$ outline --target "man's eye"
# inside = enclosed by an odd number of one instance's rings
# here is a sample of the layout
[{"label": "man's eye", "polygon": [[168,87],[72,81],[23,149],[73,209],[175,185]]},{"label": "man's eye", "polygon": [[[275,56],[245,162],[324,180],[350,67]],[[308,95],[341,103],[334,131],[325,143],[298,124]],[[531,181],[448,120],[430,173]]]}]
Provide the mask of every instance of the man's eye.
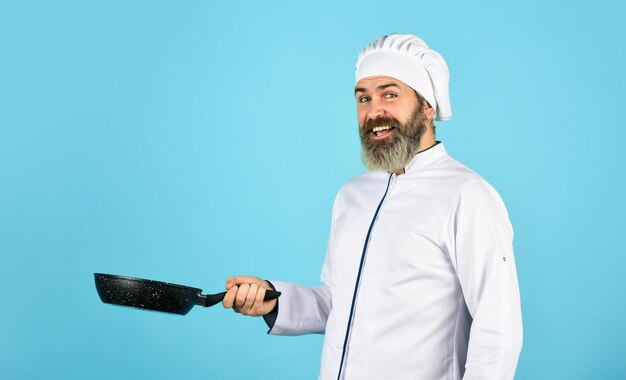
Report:
[{"label": "man's eye", "polygon": [[397,94],[390,92],[385,94],[385,98],[389,99],[396,98],[397,96]]},{"label": "man's eye", "polygon": [[358,102],[361,103],[365,103],[370,101],[370,98],[366,96],[365,96],[358,98]]}]

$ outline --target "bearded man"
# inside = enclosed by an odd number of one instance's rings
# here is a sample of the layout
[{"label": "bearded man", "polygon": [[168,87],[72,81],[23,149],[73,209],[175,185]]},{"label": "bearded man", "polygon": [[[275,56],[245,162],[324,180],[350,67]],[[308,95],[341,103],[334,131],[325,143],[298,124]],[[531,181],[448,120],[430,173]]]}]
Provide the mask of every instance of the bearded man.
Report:
[{"label": "bearded man", "polygon": [[[395,34],[381,37],[363,50],[358,58],[355,93],[363,160],[369,171],[346,183],[335,198],[327,253],[321,276],[322,287],[309,287],[277,281],[270,283],[257,277],[241,276],[228,278],[223,305],[245,315],[263,316],[270,327],[269,333],[278,335],[325,334],[319,379],[513,379],[522,343],[522,325],[519,291],[512,245],[513,232],[505,206],[498,194],[483,178],[449,156],[441,142],[436,141],[434,120],[448,120],[451,116],[448,88],[448,68],[443,58],[416,36]],[[279,301],[263,301],[265,290],[272,288],[282,291]]]}]

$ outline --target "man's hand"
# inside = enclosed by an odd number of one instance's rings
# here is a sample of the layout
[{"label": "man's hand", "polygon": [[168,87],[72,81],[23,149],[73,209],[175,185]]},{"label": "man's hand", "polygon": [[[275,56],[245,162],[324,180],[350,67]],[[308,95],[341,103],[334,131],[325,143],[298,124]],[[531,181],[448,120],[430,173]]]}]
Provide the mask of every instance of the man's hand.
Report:
[{"label": "man's hand", "polygon": [[227,292],[222,302],[224,308],[232,308],[235,312],[251,316],[260,316],[265,315],[272,311],[276,305],[277,299],[264,301],[265,291],[272,288],[268,282],[256,277],[250,276],[235,276],[227,278],[226,285]]}]

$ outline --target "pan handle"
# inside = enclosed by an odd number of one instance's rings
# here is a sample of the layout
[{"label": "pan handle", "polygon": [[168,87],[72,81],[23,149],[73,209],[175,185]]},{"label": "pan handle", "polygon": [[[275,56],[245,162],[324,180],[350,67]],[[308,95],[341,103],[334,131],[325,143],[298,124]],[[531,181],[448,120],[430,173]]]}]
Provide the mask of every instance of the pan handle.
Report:
[{"label": "pan handle", "polygon": [[[206,294],[208,295],[199,294],[196,298],[196,305],[200,305],[205,307],[209,307],[214,305],[222,301],[226,293],[227,292],[222,292],[217,294]],[[267,290],[264,297],[264,301],[268,301],[270,300],[277,299],[281,294],[281,292],[272,290]]]}]

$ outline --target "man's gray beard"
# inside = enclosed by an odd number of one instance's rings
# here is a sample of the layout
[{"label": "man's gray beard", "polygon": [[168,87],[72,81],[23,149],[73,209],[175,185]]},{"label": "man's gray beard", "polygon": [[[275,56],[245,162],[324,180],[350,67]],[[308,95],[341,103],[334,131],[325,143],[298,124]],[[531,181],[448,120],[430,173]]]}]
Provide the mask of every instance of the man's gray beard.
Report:
[{"label": "man's gray beard", "polygon": [[[383,170],[388,172],[405,167],[419,150],[421,139],[426,130],[425,122],[426,118],[422,115],[423,107],[418,107],[413,113],[405,125],[393,118],[380,118],[367,123],[364,128],[360,128],[360,133],[362,148],[362,159],[365,166],[370,170]],[[376,125],[390,125],[395,127],[394,135],[379,141],[372,140],[370,134],[371,129]]]}]

